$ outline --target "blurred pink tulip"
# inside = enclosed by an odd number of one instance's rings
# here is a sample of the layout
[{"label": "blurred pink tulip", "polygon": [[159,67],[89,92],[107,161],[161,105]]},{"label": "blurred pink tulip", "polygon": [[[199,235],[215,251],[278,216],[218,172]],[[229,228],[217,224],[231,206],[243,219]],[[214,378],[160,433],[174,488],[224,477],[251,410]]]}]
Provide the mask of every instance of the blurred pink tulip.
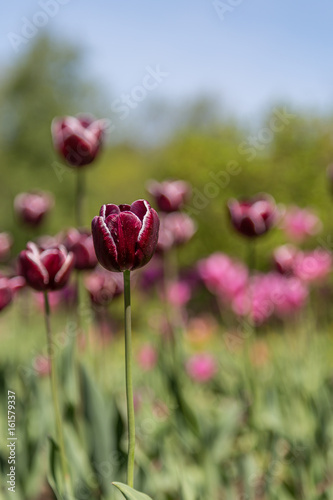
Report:
[{"label": "blurred pink tulip", "polygon": [[158,356],[156,349],[150,344],[144,344],[146,345],[142,346],[138,354],[137,359],[139,366],[145,371],[149,371],[153,369],[156,365],[157,364]]},{"label": "blurred pink tulip", "polygon": [[248,281],[248,270],[243,264],[233,260],[228,255],[218,252],[216,252],[207,258],[200,261],[199,260],[198,267],[199,274],[208,290],[217,295],[225,302],[229,303],[243,290],[246,288]]},{"label": "blurred pink tulip", "polygon": [[293,268],[294,270],[294,274],[304,282],[319,282],[325,279],[332,270],[332,254],[324,249],[318,248],[313,251],[307,252],[300,252],[297,254]]},{"label": "blurred pink tulip", "polygon": [[288,208],[281,222],[281,226],[288,238],[296,242],[303,242],[307,238],[313,236],[317,234],[321,231],[322,227],[322,223],[318,217],[309,209],[303,209],[296,206]]},{"label": "blurred pink tulip", "polygon": [[283,245],[276,248],[273,253],[273,260],[276,268],[278,272],[282,274],[289,275],[293,275],[293,268],[296,256],[298,252],[298,249],[292,245],[288,244],[289,245]]},{"label": "blurred pink tulip", "polygon": [[260,325],[266,321],[273,315],[280,317],[297,312],[305,305],[308,295],[307,287],[296,277],[287,277],[275,272],[265,274],[254,275],[248,288],[241,291],[235,298],[232,304],[232,308],[235,313],[240,316],[248,316],[255,325]]},{"label": "blurred pink tulip", "polygon": [[183,306],[187,304],[191,298],[192,293],[190,285],[185,281],[174,282],[169,284],[167,291],[167,299],[170,304],[177,306]]},{"label": "blurred pink tulip", "polygon": [[31,191],[33,192],[21,193],[16,196],[14,202],[14,208],[17,216],[21,222],[30,226],[35,227],[39,226],[43,221],[48,212],[50,211],[54,204],[54,200],[53,195],[47,192],[39,191]]},{"label": "blurred pink tulip", "polygon": [[47,376],[50,374],[51,370],[51,366],[50,359],[44,356],[40,355],[34,359],[33,363],[34,369],[36,372],[38,376],[43,377]]},{"label": "blurred pink tulip", "polygon": [[218,369],[216,360],[213,356],[208,353],[202,353],[191,356],[188,360],[186,364],[186,370],[188,374],[194,381],[202,383],[206,382],[212,379],[216,374]]}]

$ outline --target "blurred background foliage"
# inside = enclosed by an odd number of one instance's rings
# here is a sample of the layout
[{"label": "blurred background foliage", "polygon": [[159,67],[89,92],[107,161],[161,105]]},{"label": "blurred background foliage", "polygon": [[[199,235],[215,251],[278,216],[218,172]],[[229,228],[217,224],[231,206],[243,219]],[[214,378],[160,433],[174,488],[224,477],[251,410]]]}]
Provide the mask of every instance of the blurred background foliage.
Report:
[{"label": "blurred background foliage", "polygon": [[[217,248],[241,257],[245,257],[245,246],[239,236],[229,231],[225,205],[229,197],[249,196],[262,191],[270,192],[278,203],[313,207],[324,222],[323,241],[327,241],[332,228],[331,217],[331,202],[326,176],[326,167],[333,160],[332,116],[309,116],[285,103],[276,103],[267,113],[263,123],[241,125],[214,105],[214,99],[203,96],[195,102],[187,102],[179,105],[150,101],[141,105],[109,134],[109,141],[95,166],[86,168],[86,179],[88,186],[88,206],[84,215],[87,227],[103,202],[123,203],[147,196],[144,186],[147,178],[165,179],[169,177],[186,179],[193,185],[193,196],[186,209],[197,221],[200,237],[193,240],[186,252],[186,260],[190,263]],[[13,199],[18,192],[34,189],[52,190],[56,199],[56,206],[46,224],[52,233],[74,224],[73,202],[74,172],[61,164],[61,160],[55,156],[51,142],[50,125],[54,116],[85,111],[114,120],[101,86],[82,70],[84,55],[80,48],[68,46],[44,34],[29,45],[28,50],[3,70],[0,82],[0,152],[2,169],[0,191],[0,230],[10,231],[14,235],[15,243],[14,252],[19,251],[29,236],[16,223],[13,211]],[[260,242],[260,252],[263,256],[258,266],[263,268],[268,265],[268,256],[275,245],[284,242],[281,232],[275,231]],[[270,132],[271,118],[276,117],[276,108],[290,116],[276,133]],[[223,185],[214,184],[214,175],[223,180]],[[230,164],[234,169],[230,175]]]}]

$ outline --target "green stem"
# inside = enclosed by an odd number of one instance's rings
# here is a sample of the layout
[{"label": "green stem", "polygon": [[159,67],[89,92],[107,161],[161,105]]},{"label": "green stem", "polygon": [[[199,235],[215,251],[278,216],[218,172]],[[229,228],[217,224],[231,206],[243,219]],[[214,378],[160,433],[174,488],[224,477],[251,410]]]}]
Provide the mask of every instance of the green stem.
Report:
[{"label": "green stem", "polygon": [[58,445],[59,445],[61,467],[64,480],[65,490],[65,498],[72,498],[72,491],[69,473],[66,460],[65,451],[64,440],[61,416],[57,388],[57,380],[56,369],[54,361],[54,355],[52,347],[52,337],[50,321],[50,309],[47,290],[44,293],[44,301],[45,321],[47,337],[47,347],[50,364],[50,374],[51,390],[53,402],[55,417],[56,429]]},{"label": "green stem", "polygon": [[253,240],[252,240],[248,242],[248,265],[250,272],[255,269],[256,263],[256,242]]},{"label": "green stem", "polygon": [[135,445],[135,421],[133,396],[132,373],[132,353],[131,330],[131,315],[130,292],[130,271],[126,270],[123,274],[124,278],[124,294],[125,326],[125,359],[126,381],[127,415],[128,413],[128,451],[127,474],[127,482],[130,487],[133,487],[134,481],[134,467]]},{"label": "green stem", "polygon": [[78,227],[82,227],[83,223],[83,206],[85,190],[85,185],[84,172],[83,172],[78,168],[76,173],[77,177],[76,182],[76,187],[75,210],[75,214],[76,226]]}]

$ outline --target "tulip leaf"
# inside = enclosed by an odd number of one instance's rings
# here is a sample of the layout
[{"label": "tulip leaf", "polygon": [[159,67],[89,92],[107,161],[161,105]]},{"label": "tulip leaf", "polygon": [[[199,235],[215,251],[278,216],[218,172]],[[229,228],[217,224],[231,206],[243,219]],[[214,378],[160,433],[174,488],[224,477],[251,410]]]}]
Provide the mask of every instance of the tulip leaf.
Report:
[{"label": "tulip leaf", "polygon": [[118,482],[113,482],[112,484],[117,488],[118,488],[123,495],[127,500],[152,500],[150,497],[143,493],[137,491],[125,484]]},{"label": "tulip leaf", "polygon": [[62,489],[62,482],[61,478],[60,465],[59,448],[56,442],[49,436],[50,449],[49,452],[49,468],[48,481],[57,499],[58,500],[62,500],[62,496],[60,492]]}]

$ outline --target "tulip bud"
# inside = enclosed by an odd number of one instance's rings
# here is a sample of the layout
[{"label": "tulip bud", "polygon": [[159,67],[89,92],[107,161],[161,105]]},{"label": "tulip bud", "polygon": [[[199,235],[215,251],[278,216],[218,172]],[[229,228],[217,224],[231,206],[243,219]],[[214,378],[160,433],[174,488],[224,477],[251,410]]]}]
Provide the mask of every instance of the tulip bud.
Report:
[{"label": "tulip bud", "polygon": [[172,212],[181,210],[189,196],[191,191],[190,185],[184,181],[178,180],[172,181],[171,180],[160,183],[156,181],[150,181],[147,186],[148,192],[154,197],[159,210],[163,212]]},{"label": "tulip bud", "polygon": [[27,284],[37,291],[56,290],[63,288],[67,283],[74,264],[74,257],[72,253],[68,253],[66,249],[63,245],[45,250],[43,250],[33,243],[29,242],[26,249],[21,252],[19,256],[20,273],[26,280]]},{"label": "tulip bud", "polygon": [[87,115],[80,115],[75,117],[68,116],[63,118],[55,118],[52,123],[51,130],[55,149],[66,161],[69,166],[74,167],[81,167],[92,163],[95,159],[100,149],[106,127],[108,122],[104,119],[96,120],[92,117]]},{"label": "tulip bud", "polygon": [[235,229],[244,236],[249,237],[257,237],[267,232],[276,221],[276,208],[274,200],[272,197],[266,194],[260,194],[248,200],[239,201],[235,199],[230,200],[228,203],[228,208],[231,221]]},{"label": "tulip bud", "polygon": [[86,270],[93,269],[97,264],[97,260],[95,252],[94,247],[92,236],[89,231],[79,230],[72,228],[67,233],[63,243],[67,250],[74,254],[74,265],[75,269],[82,270]]},{"label": "tulip bud", "polygon": [[96,216],[92,222],[92,232],[96,255],[98,260],[102,266],[111,271],[121,272],[127,270],[133,270],[141,267],[148,263],[154,253],[157,244],[159,228],[159,219],[155,210],[151,208],[148,202],[144,200],[138,200],[130,205],[116,205],[110,204],[101,206],[100,216]]},{"label": "tulip bud", "polygon": [[36,192],[22,193],[18,194],[15,198],[14,203],[14,209],[18,217],[22,223],[35,227],[39,226],[42,222],[46,215],[54,205],[54,200],[53,196],[49,193],[40,191],[34,191]]}]

